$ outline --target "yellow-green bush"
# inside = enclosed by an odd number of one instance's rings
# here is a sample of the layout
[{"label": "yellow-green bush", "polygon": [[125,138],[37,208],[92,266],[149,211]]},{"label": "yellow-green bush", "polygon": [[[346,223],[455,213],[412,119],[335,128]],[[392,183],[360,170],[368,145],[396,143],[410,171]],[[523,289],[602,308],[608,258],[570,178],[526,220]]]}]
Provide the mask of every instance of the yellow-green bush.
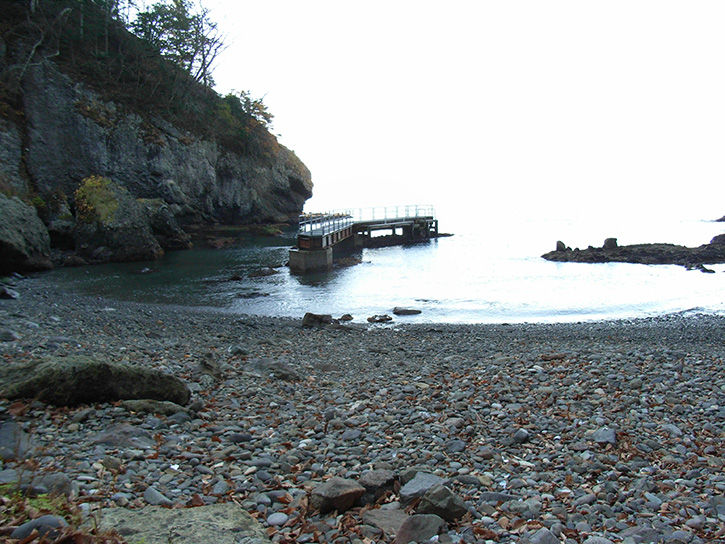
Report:
[{"label": "yellow-green bush", "polygon": [[118,207],[118,201],[111,186],[111,180],[101,176],[93,175],[84,179],[79,188],[75,191],[76,219],[88,223],[99,221],[102,223],[107,223],[113,220],[116,211]]}]

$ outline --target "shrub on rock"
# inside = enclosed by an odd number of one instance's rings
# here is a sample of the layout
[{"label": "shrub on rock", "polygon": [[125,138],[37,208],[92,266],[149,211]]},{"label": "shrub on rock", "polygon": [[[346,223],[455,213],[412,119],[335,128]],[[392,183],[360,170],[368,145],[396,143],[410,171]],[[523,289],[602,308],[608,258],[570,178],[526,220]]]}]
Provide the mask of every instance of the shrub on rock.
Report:
[{"label": "shrub on rock", "polygon": [[125,188],[104,177],[92,176],[84,179],[81,185],[75,192],[76,222],[74,233],[76,251],[84,257],[99,261],[128,261],[151,260],[159,258],[163,255],[163,250],[152,234],[149,215]]}]

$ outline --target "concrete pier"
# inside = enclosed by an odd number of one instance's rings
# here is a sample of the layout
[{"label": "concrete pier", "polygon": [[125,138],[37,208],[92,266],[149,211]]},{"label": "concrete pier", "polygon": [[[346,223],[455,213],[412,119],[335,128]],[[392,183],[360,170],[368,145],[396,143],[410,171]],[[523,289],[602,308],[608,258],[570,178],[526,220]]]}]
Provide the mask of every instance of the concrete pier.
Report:
[{"label": "concrete pier", "polygon": [[[289,251],[289,265],[292,272],[304,274],[308,272],[330,270],[333,264],[333,252],[336,245],[360,248],[381,245],[373,241],[388,238],[397,243],[406,243],[425,240],[438,236],[438,221],[431,206],[419,206],[415,205],[340,211],[300,216],[297,246]],[[373,237],[373,232],[389,230],[392,235],[380,237]]]},{"label": "concrete pier", "polygon": [[299,248],[290,249],[289,256],[289,267],[294,272],[303,274],[309,272],[331,270],[333,263],[333,247],[329,247],[322,249],[297,249]]}]

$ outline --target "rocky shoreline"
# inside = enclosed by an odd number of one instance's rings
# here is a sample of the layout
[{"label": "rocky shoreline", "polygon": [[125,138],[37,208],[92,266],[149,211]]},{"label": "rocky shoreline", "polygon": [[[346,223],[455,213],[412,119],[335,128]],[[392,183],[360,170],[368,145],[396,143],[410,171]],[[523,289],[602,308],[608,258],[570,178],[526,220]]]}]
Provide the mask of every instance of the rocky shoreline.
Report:
[{"label": "rocky shoreline", "polygon": [[680,245],[661,243],[639,244],[619,246],[616,238],[608,238],[601,247],[590,246],[582,251],[578,248],[572,249],[562,242],[558,240],[555,250],[542,255],[544,259],[560,262],[602,263],[611,262],[617,262],[641,264],[673,264],[708,272],[713,271],[704,267],[705,264],[712,264],[725,263],[725,233],[715,237],[707,244],[692,248]]},{"label": "rocky shoreline", "polygon": [[[59,407],[34,400],[0,399],[1,436],[14,433],[16,451],[4,450],[0,483],[16,480],[69,493],[88,515],[99,515],[131,542],[267,542],[329,542],[354,544],[376,542],[512,542],[590,544],[658,542],[690,544],[721,541],[725,538],[724,460],[725,375],[723,371],[725,316],[677,315],[640,320],[546,325],[405,325],[403,316],[385,326],[356,324],[303,327],[300,320],[250,317],[209,310],[142,305],[64,293],[41,276],[16,282],[17,300],[0,300],[0,354],[5,369],[37,360],[84,358],[164,372],[182,380],[192,394],[188,405],[120,401]],[[181,530],[164,516],[188,516],[201,515]]]}]

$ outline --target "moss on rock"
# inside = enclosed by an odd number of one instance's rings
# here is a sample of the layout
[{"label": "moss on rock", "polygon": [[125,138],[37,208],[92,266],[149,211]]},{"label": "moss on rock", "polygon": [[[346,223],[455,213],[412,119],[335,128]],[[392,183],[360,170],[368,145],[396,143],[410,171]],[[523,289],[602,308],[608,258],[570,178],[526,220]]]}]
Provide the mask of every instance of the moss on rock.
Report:
[{"label": "moss on rock", "polygon": [[190,397],[190,390],[180,379],[156,370],[136,366],[116,364],[81,356],[62,358],[52,358],[24,365],[6,367],[0,371],[0,394],[8,398],[34,398],[47,403],[63,406],[72,406],[80,404],[98,402],[110,402],[129,399],[150,399],[173,402],[180,405],[186,404]]}]

